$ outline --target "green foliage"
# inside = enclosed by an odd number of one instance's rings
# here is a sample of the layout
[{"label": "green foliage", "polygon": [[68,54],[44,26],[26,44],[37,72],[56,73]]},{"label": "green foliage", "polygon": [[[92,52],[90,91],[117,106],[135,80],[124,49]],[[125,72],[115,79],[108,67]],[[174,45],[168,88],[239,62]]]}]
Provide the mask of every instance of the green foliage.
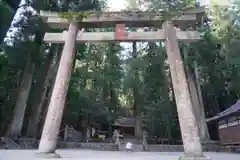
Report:
[{"label": "green foliage", "polygon": [[237,4],[233,4],[234,9],[230,7],[226,6],[222,6],[214,5],[212,9],[212,20],[209,27],[205,29],[204,35],[202,40],[191,45],[191,55],[190,57],[191,61],[196,60],[198,63],[201,75],[203,91],[204,93],[204,99],[208,116],[213,116],[218,112],[223,110],[234,104],[239,97],[239,84],[236,83],[238,78],[239,72],[240,57],[238,53],[239,47],[239,41],[238,41],[240,34],[240,30],[237,17],[239,10],[237,10]]},{"label": "green foliage", "polygon": [[13,96],[16,94],[16,90],[19,86],[20,85],[21,73],[19,69],[20,69],[18,65],[15,64],[17,63],[13,61],[7,57],[6,51],[1,49],[0,52],[0,77],[1,75],[0,82],[0,128],[0,134],[2,134],[5,130],[11,118],[11,117],[8,116],[12,114],[11,113],[15,103],[11,101]]},{"label": "green foliage", "polygon": [[0,0],[0,25],[1,23],[0,28],[0,44],[1,44],[6,34],[6,32],[10,25],[14,12],[12,8],[6,3],[4,1]]},{"label": "green foliage", "polygon": [[87,17],[92,15],[94,13],[90,12],[62,12],[64,13],[59,13],[59,16],[63,18],[68,19],[70,21],[81,22],[84,18],[88,18]]},{"label": "green foliage", "polygon": [[117,118],[120,112],[121,108],[119,108],[118,92],[117,89],[120,89],[121,70],[120,63],[118,55],[121,49],[121,47],[115,44],[106,44],[98,45],[90,44],[88,45],[82,46],[77,50],[83,52],[79,54],[80,60],[77,60],[74,74],[73,74],[69,89],[67,105],[68,105],[65,116],[66,121],[76,122],[76,120],[88,120],[90,115],[93,122],[109,123]]}]

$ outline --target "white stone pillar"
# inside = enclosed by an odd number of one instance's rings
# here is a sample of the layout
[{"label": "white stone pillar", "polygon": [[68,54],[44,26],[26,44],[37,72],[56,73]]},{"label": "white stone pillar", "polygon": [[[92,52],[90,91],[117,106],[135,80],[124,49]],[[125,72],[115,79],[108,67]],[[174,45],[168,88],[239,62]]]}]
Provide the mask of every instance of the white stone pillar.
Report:
[{"label": "white stone pillar", "polygon": [[75,51],[75,43],[77,34],[79,29],[78,28],[78,24],[74,22],[72,22],[69,26],[68,33],[66,37],[64,38],[66,39],[61,58],[58,71],[57,74],[56,79],[51,97],[49,106],[44,126],[39,146],[38,151],[38,155],[42,155],[44,157],[61,157],[55,153],[60,126],[62,119],[67,93],[73,65],[76,52]]},{"label": "white stone pillar", "polygon": [[201,143],[195,118],[193,111],[188,85],[185,73],[183,64],[177,39],[176,32],[175,28],[171,22],[166,22],[163,24],[163,28],[165,31],[165,42],[168,58],[173,86],[175,97],[177,108],[179,120],[183,143],[185,155],[179,159],[193,160],[206,159],[203,155]]}]

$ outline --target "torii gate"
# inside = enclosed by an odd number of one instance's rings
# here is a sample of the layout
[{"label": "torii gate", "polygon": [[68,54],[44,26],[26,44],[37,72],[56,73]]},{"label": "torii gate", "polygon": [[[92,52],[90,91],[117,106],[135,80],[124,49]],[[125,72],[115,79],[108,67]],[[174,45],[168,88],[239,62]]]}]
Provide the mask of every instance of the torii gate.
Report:
[{"label": "torii gate", "polygon": [[[59,156],[55,153],[58,135],[63,114],[64,107],[71,74],[71,69],[74,62],[75,54],[75,43],[94,42],[127,41],[154,41],[165,40],[166,48],[169,62],[172,81],[177,107],[177,108],[185,154],[181,159],[188,160],[200,160],[210,159],[203,156],[202,148],[195,117],[193,112],[191,100],[183,64],[179,49],[178,40],[186,42],[192,41],[200,39],[200,33],[193,31],[184,31],[176,30],[177,27],[183,30],[190,26],[194,26],[201,21],[204,14],[204,8],[197,8],[193,9],[186,9],[181,15],[177,16],[169,21],[163,21],[163,13],[149,12],[104,12],[99,15],[93,14],[80,22],[70,22],[66,19],[62,18],[58,13],[48,12],[41,11],[41,15],[49,25],[50,27],[67,29],[69,30],[62,33],[46,33],[44,39],[45,42],[52,43],[64,43],[61,59],[54,86],[40,142],[37,154],[46,157],[57,157]],[[124,27],[148,27],[163,28],[156,31],[146,32],[125,32]],[[79,31],[79,27],[84,28],[99,28],[116,27],[116,32],[87,32]]]}]

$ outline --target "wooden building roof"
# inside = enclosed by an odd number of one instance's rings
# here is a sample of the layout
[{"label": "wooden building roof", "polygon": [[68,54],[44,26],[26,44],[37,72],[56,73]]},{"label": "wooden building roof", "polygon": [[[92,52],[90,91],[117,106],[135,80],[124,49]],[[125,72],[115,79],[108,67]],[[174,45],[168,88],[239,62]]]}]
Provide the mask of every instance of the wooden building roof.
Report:
[{"label": "wooden building roof", "polygon": [[225,110],[224,111],[219,113],[215,116],[207,119],[207,122],[218,120],[228,116],[235,113],[240,112],[240,99],[239,101],[229,108]]}]

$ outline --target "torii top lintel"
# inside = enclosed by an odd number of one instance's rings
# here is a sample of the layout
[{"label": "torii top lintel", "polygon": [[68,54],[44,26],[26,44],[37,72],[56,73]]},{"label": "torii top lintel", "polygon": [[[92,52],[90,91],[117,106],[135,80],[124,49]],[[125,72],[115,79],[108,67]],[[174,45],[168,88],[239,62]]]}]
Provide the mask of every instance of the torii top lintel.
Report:
[{"label": "torii top lintel", "polygon": [[[90,13],[87,17],[80,22],[80,27],[83,28],[102,28],[115,27],[117,23],[118,24],[125,24],[126,27],[157,27],[157,28],[161,27],[162,23],[164,19],[164,13],[162,12],[133,12],[130,11],[126,12],[104,12],[95,14],[94,12]],[[197,8],[193,8],[182,11],[182,14],[171,19],[174,25],[181,27],[179,28],[184,28],[190,26],[195,26],[199,24],[202,20],[202,18],[205,12],[205,8],[203,7],[199,7]],[[49,25],[52,28],[68,28],[69,22],[67,19],[60,17],[61,13],[45,11],[40,11],[40,14],[43,18]]]}]

